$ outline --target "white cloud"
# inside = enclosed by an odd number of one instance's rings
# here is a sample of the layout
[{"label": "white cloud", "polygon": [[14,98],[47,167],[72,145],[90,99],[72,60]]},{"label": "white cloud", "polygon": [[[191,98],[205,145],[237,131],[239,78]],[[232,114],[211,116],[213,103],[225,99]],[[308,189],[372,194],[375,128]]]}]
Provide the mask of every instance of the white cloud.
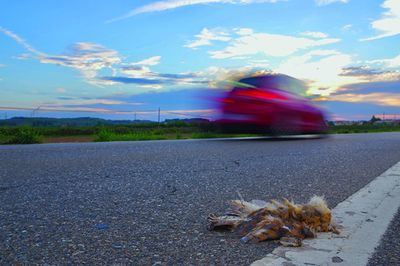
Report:
[{"label": "white cloud", "polygon": [[[211,80],[216,80],[216,84],[219,85],[218,81],[221,81],[245,75],[261,69],[272,69],[268,58],[258,56],[254,59],[254,55],[263,55],[273,57],[283,57],[283,61],[274,71],[278,73],[287,74],[303,80],[307,80],[310,84],[310,92],[318,94],[328,94],[336,90],[340,85],[355,81],[358,78],[350,77],[340,76],[343,68],[352,63],[351,56],[332,50],[315,50],[304,54],[300,56],[293,56],[294,53],[305,50],[338,42],[341,39],[327,38],[327,35],[321,32],[304,32],[302,34],[310,37],[299,37],[286,35],[262,33],[258,33],[248,28],[235,28],[230,33],[232,40],[225,48],[215,51],[208,51],[212,58],[221,59],[226,59],[247,58],[247,67],[235,70],[216,68],[217,67],[207,69],[204,73],[199,73],[200,76],[207,76]],[[265,70],[264,71],[271,72],[271,70]]]},{"label": "white cloud", "polygon": [[390,69],[396,68],[400,68],[400,54],[396,56],[397,57],[386,59],[380,59],[368,61],[366,62],[370,64],[375,64],[386,67],[387,68],[392,68]]},{"label": "white cloud", "polygon": [[248,65],[252,67],[259,68],[270,68],[269,60],[263,59],[252,59],[248,60]]},{"label": "white cloud", "polygon": [[327,38],[329,36],[326,34],[321,32],[317,32],[307,31],[306,32],[302,32],[301,35],[308,37],[319,39],[323,38]]},{"label": "white cloud", "polygon": [[353,25],[351,24],[347,24],[343,26],[342,29],[346,31],[350,30],[351,28],[352,30]]},{"label": "white cloud", "polygon": [[22,46],[27,50],[32,53],[36,55],[42,55],[44,54],[40,52],[35,49],[23,39],[19,36],[11,31],[8,30],[0,26],[0,32],[8,36],[14,40]]},{"label": "white cloud", "polygon": [[64,88],[58,88],[57,87],[56,92],[61,93],[65,93],[66,91],[66,89]]},{"label": "white cloud", "polygon": [[158,84],[155,84],[151,85],[140,85],[141,88],[152,89],[159,90],[163,88],[163,86]]},{"label": "white cloud", "polygon": [[85,42],[80,42],[73,45],[71,50],[69,53],[61,55],[52,55],[42,54],[38,56],[39,61],[42,63],[59,65],[72,68],[79,70],[88,82],[95,85],[109,85],[96,79],[98,72],[104,68],[108,68],[112,70],[114,65],[120,64],[122,60],[117,51],[110,49],[98,44]]},{"label": "white cloud", "polygon": [[400,53],[399,55],[391,59],[384,60],[385,64],[386,62],[387,67],[392,68],[396,68],[400,67]]},{"label": "white cloud", "polygon": [[196,49],[197,47],[211,45],[213,40],[214,41],[223,41],[223,42],[231,40],[228,33],[225,32],[221,30],[216,29],[212,29],[210,30],[204,27],[200,33],[194,36],[198,39],[187,43],[184,47]]},{"label": "white cloud", "polygon": [[196,72],[197,76],[198,76],[204,80],[208,81],[208,86],[214,88],[229,88],[233,85],[228,81],[233,81],[251,75],[263,74],[272,73],[272,71],[268,70],[261,70],[256,66],[250,63],[250,65],[245,66],[237,68],[230,68],[213,66],[209,67],[202,71]]},{"label": "white cloud", "polygon": [[365,61],[361,61],[352,66],[346,67],[342,69],[341,77],[342,76],[358,78],[358,82],[377,82],[396,81],[400,80],[400,54],[392,58],[378,59]]},{"label": "white cloud", "polygon": [[[81,42],[75,43],[67,53],[56,55],[50,55],[37,50],[15,33],[0,27],[0,32],[1,32],[10,37],[25,48],[29,52],[18,59],[27,59],[34,58],[45,64],[53,64],[75,69],[79,71],[87,82],[91,84],[100,86],[105,85],[112,85],[117,83],[111,80],[99,78],[99,72],[104,69],[108,69],[111,70],[114,76],[120,70],[123,63],[122,56],[115,50],[107,48],[99,44],[88,42]],[[161,57],[159,56],[154,56],[134,63],[128,64],[133,68],[139,68],[150,72],[149,67],[159,64]]]},{"label": "white cloud", "polygon": [[131,65],[135,65],[150,66],[154,66],[159,64],[161,59],[161,56],[154,56],[149,58],[133,63],[129,64]]},{"label": "white cloud", "polygon": [[371,66],[364,65],[360,65],[362,66],[356,66],[348,67],[344,68],[340,76],[357,77],[360,81],[361,82],[370,82],[391,81],[396,81],[400,80],[400,72],[398,71],[386,70],[374,68],[369,67]]},{"label": "white cloud", "polygon": [[282,57],[290,55],[300,50],[335,43],[340,41],[340,39],[329,38],[315,39],[276,34],[260,33],[255,33],[246,29],[246,31],[236,30],[241,33],[237,38],[233,39],[232,43],[223,49],[209,52],[212,58],[219,59],[234,58],[240,56],[254,55],[259,53],[271,56]]},{"label": "white cloud", "polygon": [[381,33],[376,36],[370,37],[369,38],[361,39],[363,41],[368,41],[396,35],[400,34],[400,0],[387,0],[382,3],[382,8],[389,9],[385,12],[384,12],[381,18],[372,22],[371,24],[372,28]]},{"label": "white cloud", "polygon": [[234,30],[237,35],[250,35],[254,33],[253,29],[249,28],[238,28],[234,29]]},{"label": "white cloud", "polygon": [[217,3],[230,4],[241,4],[264,3],[274,3],[280,1],[286,1],[284,0],[165,0],[163,1],[159,1],[148,4],[134,9],[124,15],[107,21],[108,22],[112,22],[120,20],[126,19],[133,16],[144,13],[157,12],[188,6],[196,5]]},{"label": "white cloud", "polygon": [[127,65],[129,66],[125,66],[121,67],[121,73],[122,73],[132,78],[142,78],[148,76],[152,73],[149,67],[145,66],[134,66],[136,65],[131,66]]},{"label": "white cloud", "polygon": [[346,3],[349,1],[347,0],[315,0],[315,2],[316,2],[318,6],[322,6],[331,4],[337,2]]},{"label": "white cloud", "polygon": [[[155,88],[161,88],[162,85],[183,85],[204,84],[206,81],[194,73],[187,72],[175,74],[165,73],[158,73],[151,70],[150,67],[160,64],[161,56],[155,56],[147,58],[137,62],[128,63],[123,61],[123,57],[115,50],[110,49],[98,44],[87,42],[79,42],[73,45],[68,52],[60,55],[50,55],[39,51],[34,48],[17,35],[8,30],[2,29],[2,32],[13,39],[27,49],[29,53],[19,59],[36,59],[45,64],[54,64],[75,69],[79,71],[88,83],[98,86],[120,84],[133,84],[138,87]],[[104,69],[111,69],[111,75],[104,74]],[[64,91],[60,90],[57,92],[61,93]]]},{"label": "white cloud", "polygon": [[315,50],[300,56],[291,57],[282,63],[276,70],[277,72],[289,75],[302,80],[308,80],[310,86],[309,93],[314,94],[319,94],[328,95],[338,89],[343,84],[355,83],[358,79],[355,77],[349,77],[341,76],[342,70],[344,68],[353,62],[353,61],[350,55],[341,53],[333,50]]},{"label": "white cloud", "polygon": [[100,85],[98,82],[103,83],[105,82],[96,80],[96,76],[98,71],[104,68],[111,68],[115,64],[119,64],[121,61],[117,51],[106,48],[98,44],[86,42],[80,42],[73,45],[71,50],[68,54],[58,55],[50,55],[36,49],[18,35],[4,28],[0,27],[0,32],[11,38],[27,50],[31,54],[25,54],[18,59],[25,59],[34,58],[38,60],[42,63],[59,65],[72,68],[79,70],[89,83]]}]

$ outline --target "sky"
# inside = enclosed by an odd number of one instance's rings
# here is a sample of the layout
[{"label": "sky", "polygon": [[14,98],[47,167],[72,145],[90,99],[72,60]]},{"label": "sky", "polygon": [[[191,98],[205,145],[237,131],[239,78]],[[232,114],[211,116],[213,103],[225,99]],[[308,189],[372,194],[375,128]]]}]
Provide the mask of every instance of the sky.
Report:
[{"label": "sky", "polygon": [[68,117],[89,116],[113,119],[156,119],[159,107],[163,118],[212,117],[213,111],[205,102],[235,76],[253,71],[263,71],[286,74],[306,82],[308,86],[305,94],[327,111],[331,119],[358,120],[369,119],[373,114],[400,115],[400,0],[144,0],[99,0],[41,1],[3,1],[0,10],[0,118],[15,116],[35,116]]}]

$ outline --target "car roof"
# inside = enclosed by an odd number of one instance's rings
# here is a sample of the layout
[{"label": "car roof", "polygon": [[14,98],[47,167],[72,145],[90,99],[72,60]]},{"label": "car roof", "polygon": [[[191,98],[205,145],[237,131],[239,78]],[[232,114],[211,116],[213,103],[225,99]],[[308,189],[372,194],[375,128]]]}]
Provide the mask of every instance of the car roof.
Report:
[{"label": "car roof", "polygon": [[252,87],[268,89],[276,89],[297,94],[303,94],[307,87],[304,82],[289,76],[281,74],[265,74],[263,75],[243,78],[237,81],[238,84],[243,84],[243,87]]}]

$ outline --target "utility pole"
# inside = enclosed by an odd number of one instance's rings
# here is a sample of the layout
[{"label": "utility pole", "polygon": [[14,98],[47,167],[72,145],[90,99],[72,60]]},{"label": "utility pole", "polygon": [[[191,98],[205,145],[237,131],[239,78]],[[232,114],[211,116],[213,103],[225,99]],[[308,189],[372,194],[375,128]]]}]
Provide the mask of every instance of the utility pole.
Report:
[{"label": "utility pole", "polygon": [[158,124],[160,124],[160,106],[158,109]]},{"label": "utility pole", "polygon": [[134,121],[138,120],[137,119],[137,113],[135,111],[134,116]]}]

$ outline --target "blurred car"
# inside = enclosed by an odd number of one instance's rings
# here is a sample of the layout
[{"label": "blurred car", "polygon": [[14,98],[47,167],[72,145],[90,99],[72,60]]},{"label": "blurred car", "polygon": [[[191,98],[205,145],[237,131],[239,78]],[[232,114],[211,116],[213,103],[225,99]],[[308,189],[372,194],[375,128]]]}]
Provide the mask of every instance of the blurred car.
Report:
[{"label": "blurred car", "polygon": [[316,106],[309,100],[295,93],[288,91],[289,87],[293,92],[300,86],[302,86],[301,81],[285,75],[273,74],[243,78],[234,83],[234,87],[219,100],[220,117],[217,122],[223,132],[248,133],[263,133],[277,135],[304,134],[322,134],[327,132],[327,125],[326,125],[323,111]]}]

